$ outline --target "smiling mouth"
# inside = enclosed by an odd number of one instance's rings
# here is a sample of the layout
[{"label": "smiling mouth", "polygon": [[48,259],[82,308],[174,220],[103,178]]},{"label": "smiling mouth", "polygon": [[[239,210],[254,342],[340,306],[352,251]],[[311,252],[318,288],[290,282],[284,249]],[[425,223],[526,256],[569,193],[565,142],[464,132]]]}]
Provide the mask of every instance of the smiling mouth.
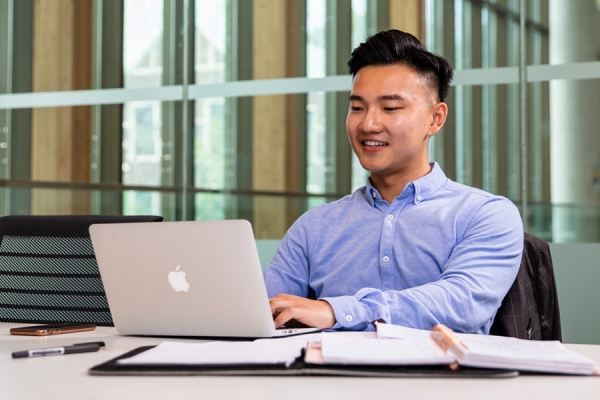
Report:
[{"label": "smiling mouth", "polygon": [[373,147],[382,146],[387,146],[387,143],[375,141],[369,140],[365,140],[367,141],[362,141],[362,144],[368,146],[375,146]]}]

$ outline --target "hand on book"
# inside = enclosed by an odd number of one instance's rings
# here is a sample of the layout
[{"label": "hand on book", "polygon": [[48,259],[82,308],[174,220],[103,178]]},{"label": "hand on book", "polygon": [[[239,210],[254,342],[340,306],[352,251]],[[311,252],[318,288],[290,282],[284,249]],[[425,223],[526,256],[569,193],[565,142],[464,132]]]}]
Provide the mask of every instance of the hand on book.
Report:
[{"label": "hand on book", "polygon": [[333,327],[336,321],[331,306],[325,301],[308,299],[294,295],[284,294],[279,294],[269,300],[272,313],[274,317],[275,328],[278,328],[292,319],[311,327],[325,329]]}]

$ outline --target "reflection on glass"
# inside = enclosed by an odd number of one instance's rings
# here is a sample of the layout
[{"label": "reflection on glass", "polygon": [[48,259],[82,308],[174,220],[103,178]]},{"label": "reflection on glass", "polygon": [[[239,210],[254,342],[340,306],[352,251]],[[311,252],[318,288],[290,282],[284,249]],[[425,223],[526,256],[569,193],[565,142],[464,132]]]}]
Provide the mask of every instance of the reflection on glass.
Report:
[{"label": "reflection on glass", "polygon": [[[226,101],[222,96],[213,98],[203,98],[195,100],[194,141],[194,185],[200,188],[225,189],[226,131],[225,133]],[[195,55],[194,66],[196,83],[201,84],[220,83],[225,81],[226,71],[226,64],[225,59],[227,40],[226,33],[226,1],[218,0],[208,2],[197,0],[196,4],[195,27]],[[222,196],[198,194],[196,198],[197,211],[196,215],[198,219],[224,219],[225,204]],[[220,209],[215,206],[219,204],[223,207]]]},{"label": "reflection on glass", "polygon": [[[307,133],[307,152],[306,156],[307,166],[306,190],[310,193],[325,193],[325,169],[326,165],[325,126],[326,119],[325,112],[325,93],[321,92],[307,93]],[[326,76],[325,47],[326,2],[318,0],[307,0],[307,53],[306,62],[307,78],[318,78]]]},{"label": "reflection on glass", "polygon": [[210,83],[219,83],[225,81],[225,57],[227,37],[226,36],[226,4],[224,0],[214,0],[208,1],[196,0],[195,29],[195,78],[197,84]]},{"label": "reflection on glass", "polygon": [[[307,184],[306,188],[309,193],[323,193],[327,192],[326,183],[327,172],[331,175],[335,175],[335,171],[327,171],[327,165],[335,165],[331,160],[327,163],[326,126],[327,118],[335,118],[325,114],[326,94],[319,91],[307,94]],[[326,3],[318,0],[307,0],[307,77],[316,78],[326,76],[326,19],[336,17],[327,14]],[[352,48],[357,46],[367,38],[367,23],[366,18],[367,0],[352,0]],[[364,185],[368,173],[361,166],[357,158],[353,154],[351,167],[352,185],[353,190]],[[309,199],[309,206],[313,205],[313,200]]]},{"label": "reflection on glass", "polygon": [[162,153],[161,144],[161,113],[160,102],[140,102],[126,103],[123,112],[123,159],[122,170],[124,183],[129,184],[160,185],[160,170]]},{"label": "reflection on glass", "polygon": [[123,215],[162,215],[160,204],[160,193],[148,191],[123,191],[124,209]]},{"label": "reflection on glass", "polygon": [[307,63],[306,68],[308,78],[319,78],[325,76],[325,34],[326,12],[326,2],[319,0],[307,0],[307,24],[306,28],[307,40],[307,53],[306,57]]},{"label": "reflection on glass", "polygon": [[[124,88],[160,87],[163,80],[163,46],[163,0],[124,0]],[[122,167],[123,183],[128,184],[161,185],[161,168],[162,148],[161,128],[162,120],[160,101],[136,101],[125,104],[123,108],[123,162]],[[125,192],[123,196],[123,214],[149,213],[161,215],[160,209],[161,199],[157,193]]]},{"label": "reflection on glass", "polygon": [[126,88],[153,87],[162,85],[162,45],[163,23],[163,0],[124,0],[124,52],[123,56],[124,62],[124,84]]},{"label": "reflection on glass", "polygon": [[367,35],[367,21],[366,16],[367,0],[352,0],[351,6],[352,8],[352,34],[351,45],[352,49],[356,48],[361,43],[366,41]]},{"label": "reflection on glass", "polygon": [[225,114],[225,105],[224,98],[208,98],[196,100],[195,134],[194,162],[195,180],[195,186],[202,188],[220,189],[224,188],[225,178],[225,128],[224,124]]},{"label": "reflection on glass", "polygon": [[195,220],[216,220],[225,219],[226,199],[226,195],[222,194],[204,193],[197,193],[195,196]]},{"label": "reflection on glass", "polygon": [[326,180],[325,173],[326,164],[325,131],[325,93],[321,92],[316,92],[307,94],[307,181],[307,185],[306,190],[310,193],[324,193]]},{"label": "reflection on glass", "polygon": [[[367,21],[366,16],[367,0],[352,0],[352,49],[357,47],[367,39]],[[352,158],[352,191],[365,185],[367,175],[369,175],[367,171],[363,169],[353,151]]]}]

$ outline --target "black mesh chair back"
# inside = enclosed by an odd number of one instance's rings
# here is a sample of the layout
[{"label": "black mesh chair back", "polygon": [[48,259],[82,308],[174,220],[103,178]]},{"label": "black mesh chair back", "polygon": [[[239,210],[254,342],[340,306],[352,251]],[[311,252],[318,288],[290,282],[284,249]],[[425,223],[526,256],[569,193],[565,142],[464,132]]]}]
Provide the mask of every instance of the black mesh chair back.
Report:
[{"label": "black mesh chair back", "polygon": [[496,315],[490,331],[492,335],[515,337],[515,338],[535,340],[562,340],[562,335],[558,297],[552,260],[548,243],[534,236],[524,233],[524,245],[519,272],[512,286],[503,301]]},{"label": "black mesh chair back", "polygon": [[93,224],[141,222],[160,222],[163,218],[159,216],[117,216],[83,215],[81,216],[6,216],[0,218],[0,321],[18,323],[91,323],[102,326],[113,326],[112,320],[89,234],[89,226]]}]

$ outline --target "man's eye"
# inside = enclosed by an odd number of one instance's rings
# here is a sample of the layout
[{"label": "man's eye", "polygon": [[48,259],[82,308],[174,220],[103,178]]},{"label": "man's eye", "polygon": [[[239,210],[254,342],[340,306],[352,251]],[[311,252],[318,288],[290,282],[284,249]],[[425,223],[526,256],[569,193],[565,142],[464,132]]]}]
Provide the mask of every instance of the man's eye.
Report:
[{"label": "man's eye", "polygon": [[401,109],[401,107],[385,107],[384,110],[387,111],[396,111]]},{"label": "man's eye", "polygon": [[362,107],[354,106],[352,106],[350,107],[352,111],[358,111],[362,110]]}]

